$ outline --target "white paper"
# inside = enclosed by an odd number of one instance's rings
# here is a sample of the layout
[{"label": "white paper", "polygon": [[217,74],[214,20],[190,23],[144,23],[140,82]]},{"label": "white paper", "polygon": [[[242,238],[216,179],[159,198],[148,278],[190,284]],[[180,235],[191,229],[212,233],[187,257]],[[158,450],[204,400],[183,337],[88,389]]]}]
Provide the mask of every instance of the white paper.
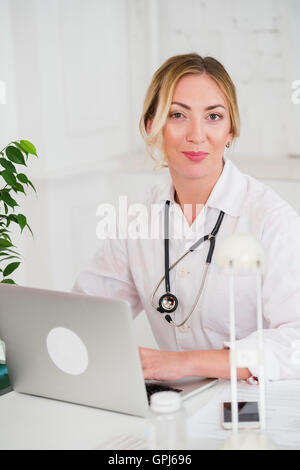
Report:
[{"label": "white paper", "polygon": [[[274,382],[267,381],[266,385],[266,432],[269,436],[279,448],[296,448],[300,449],[300,380],[292,380],[286,381],[283,380]],[[230,381],[223,380],[215,386],[219,388],[219,393],[214,394],[211,400],[188,420],[188,433],[191,438],[200,440],[205,438],[210,439],[227,439],[230,435],[232,430],[224,430],[222,427],[222,403],[226,401],[231,401],[231,396]],[[259,401],[259,386],[246,384],[248,383],[238,381],[238,401]]]}]

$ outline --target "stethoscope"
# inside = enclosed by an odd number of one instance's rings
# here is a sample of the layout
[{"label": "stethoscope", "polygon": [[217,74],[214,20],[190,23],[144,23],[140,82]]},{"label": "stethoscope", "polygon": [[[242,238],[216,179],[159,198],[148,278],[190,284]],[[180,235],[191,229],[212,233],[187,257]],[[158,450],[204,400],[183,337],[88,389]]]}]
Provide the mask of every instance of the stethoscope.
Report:
[{"label": "stethoscope", "polygon": [[[169,212],[170,202],[168,199],[165,204],[164,221],[164,243],[165,265],[165,274],[158,283],[152,295],[151,302],[153,307],[162,314],[168,313],[165,316],[166,321],[175,327],[179,327],[183,332],[188,330],[187,322],[194,310],[202,293],[204,287],[208,269],[211,262],[215,246],[215,239],[220,227],[224,216],[224,212],[220,211],[217,221],[211,233],[202,237],[197,241],[175,262],[169,267]],[[210,244],[201,284],[197,295],[191,310],[184,320],[179,325],[174,322],[169,314],[175,311],[178,306],[178,300],[176,296],[171,293],[169,273],[185,256],[196,249],[199,245],[209,239]],[[159,300],[159,307],[154,306],[153,300],[156,293],[165,278],[165,285],[166,293],[161,296]]]}]

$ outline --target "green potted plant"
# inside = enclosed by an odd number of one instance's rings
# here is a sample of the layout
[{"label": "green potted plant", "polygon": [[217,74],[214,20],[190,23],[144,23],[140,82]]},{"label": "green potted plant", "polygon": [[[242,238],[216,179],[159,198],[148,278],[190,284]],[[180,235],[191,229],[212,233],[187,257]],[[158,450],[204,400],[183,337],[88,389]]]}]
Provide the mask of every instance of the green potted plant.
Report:
[{"label": "green potted plant", "polygon": [[[26,216],[20,213],[16,214],[14,209],[20,206],[15,199],[15,194],[22,193],[26,196],[25,187],[31,186],[36,193],[35,187],[25,174],[18,171],[17,166],[21,165],[27,167],[28,155],[37,156],[36,148],[32,143],[26,140],[13,141],[0,151],[0,246],[0,283],[16,284],[11,275],[19,266],[21,262],[19,253],[15,250],[15,246],[11,239],[9,227],[12,222],[18,225],[22,233],[24,228],[27,227],[33,236],[32,230],[27,222]],[[1,339],[0,342],[0,392],[9,387],[10,385],[6,366],[4,362],[4,356],[2,352]],[[2,264],[6,264],[5,268]]]}]

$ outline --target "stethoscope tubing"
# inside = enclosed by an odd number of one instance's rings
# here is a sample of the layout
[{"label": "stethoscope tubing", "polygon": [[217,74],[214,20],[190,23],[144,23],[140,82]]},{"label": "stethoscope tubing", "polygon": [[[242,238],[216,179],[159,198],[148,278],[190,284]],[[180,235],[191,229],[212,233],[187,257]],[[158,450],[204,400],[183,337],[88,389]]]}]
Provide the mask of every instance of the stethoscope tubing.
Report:
[{"label": "stethoscope tubing", "polygon": [[211,233],[202,237],[198,240],[176,261],[169,267],[169,211],[170,201],[166,201],[164,217],[164,230],[165,268],[165,273],[158,283],[153,292],[151,302],[153,308],[157,309],[154,303],[154,298],[157,291],[164,280],[165,282],[166,293],[170,293],[170,280],[169,273],[185,256],[192,252],[202,243],[209,240],[210,245],[205,265],[201,284],[191,310],[184,320],[180,324],[176,324],[169,315],[165,316],[166,320],[174,326],[179,327],[185,324],[192,314],[196,306],[203,291],[209,266],[211,262],[215,246],[215,238],[218,232],[224,217],[225,213],[221,210],[216,223]]}]

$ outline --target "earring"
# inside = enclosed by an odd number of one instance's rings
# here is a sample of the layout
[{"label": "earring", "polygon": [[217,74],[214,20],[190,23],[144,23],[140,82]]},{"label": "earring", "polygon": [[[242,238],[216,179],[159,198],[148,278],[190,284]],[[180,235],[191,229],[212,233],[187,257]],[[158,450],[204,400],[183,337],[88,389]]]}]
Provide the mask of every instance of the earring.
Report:
[{"label": "earring", "polygon": [[230,143],[229,141],[226,145],[227,149],[228,148],[230,147]]}]

